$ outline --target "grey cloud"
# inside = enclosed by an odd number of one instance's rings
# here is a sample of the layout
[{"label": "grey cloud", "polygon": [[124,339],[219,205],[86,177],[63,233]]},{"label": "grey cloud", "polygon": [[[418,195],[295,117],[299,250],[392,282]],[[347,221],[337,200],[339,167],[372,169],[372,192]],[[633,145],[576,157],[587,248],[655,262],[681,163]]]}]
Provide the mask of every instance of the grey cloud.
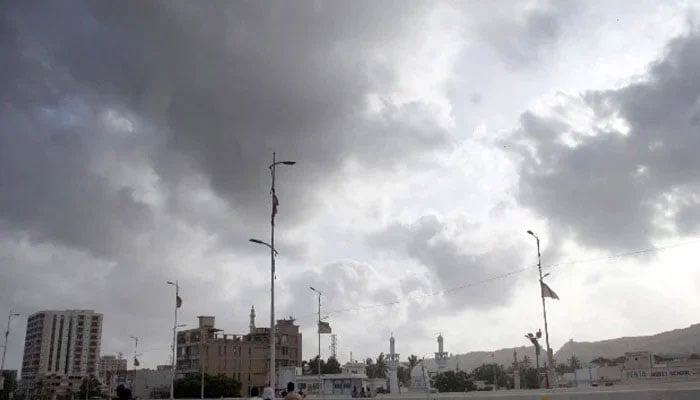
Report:
[{"label": "grey cloud", "polygon": [[[430,3],[360,3],[220,2],[199,3],[162,1],[113,3],[69,1],[59,4],[29,1],[2,4],[0,14],[0,74],[0,224],[1,242],[18,251],[2,263],[0,305],[25,304],[28,312],[48,307],[93,307],[111,316],[105,334],[117,345],[127,329],[142,331],[146,341],[167,341],[170,293],[162,292],[163,280],[187,276],[188,306],[205,308],[229,321],[245,320],[247,308],[239,315],[204,294],[222,285],[202,278],[218,255],[247,255],[259,250],[245,242],[249,236],[267,235],[270,208],[268,164],[272,151],[300,162],[292,169],[280,170],[278,189],[281,204],[278,224],[292,226],[311,217],[324,183],[350,158],[367,168],[392,166],[447,144],[447,133],[431,120],[431,112],[418,102],[387,108],[387,113],[367,117],[364,108],[367,93],[390,94],[397,82],[390,64],[373,64],[373,57],[393,43],[401,42],[430,7]],[[261,289],[240,272],[250,267],[235,265],[231,273],[240,278],[227,301],[253,298]],[[279,246],[292,256],[303,257],[304,247],[281,234]],[[207,243],[200,260],[184,260],[196,241]],[[104,122],[111,111],[130,129]],[[29,262],[46,245],[51,256]],[[156,200],[144,199],[143,180]],[[135,319],[148,321],[145,326],[133,327]],[[93,278],[91,286],[76,277]]]},{"label": "grey cloud", "polygon": [[[427,301],[416,296],[411,299],[408,295],[411,290],[417,290],[428,294],[432,283],[415,276],[401,277],[388,275],[384,272],[376,270],[382,266],[354,260],[342,260],[325,265],[317,270],[306,270],[286,282],[280,282],[280,300],[287,305],[279,308],[283,313],[287,310],[297,310],[302,313],[294,315],[305,333],[310,349],[305,351],[305,357],[311,357],[316,346],[314,333],[316,317],[317,298],[308,286],[313,286],[322,292],[322,314],[327,317],[333,329],[339,336],[346,356],[348,351],[354,351],[354,358],[375,357],[381,351],[387,352],[389,336],[393,332],[400,343],[435,340],[432,336],[434,328],[427,321],[445,311],[439,303]],[[386,343],[387,348],[378,348],[377,343]],[[363,330],[367,326],[372,326],[371,330]]]},{"label": "grey cloud", "polygon": [[[698,174],[700,142],[698,127],[700,84],[700,36],[695,32],[689,36],[676,39],[669,45],[665,56],[651,67],[647,79],[616,90],[589,92],[577,99],[573,98],[552,112],[562,114],[581,113],[579,102],[592,113],[591,127],[576,124],[567,118],[558,118],[526,112],[521,116],[521,127],[511,138],[522,142],[517,151],[521,157],[518,201],[550,220],[556,233],[576,238],[581,244],[617,251],[626,251],[648,247],[653,240],[679,231],[686,234],[697,232],[698,203],[695,195],[700,179]],[[577,143],[574,147],[561,141],[564,134],[573,135]]]},{"label": "grey cloud", "polygon": [[477,24],[475,31],[484,42],[489,43],[498,53],[506,63],[515,66],[528,66],[546,57],[553,49],[561,34],[562,26],[571,14],[576,6],[571,3],[551,2],[545,2],[525,11],[522,15],[514,18],[512,12],[516,7],[512,4],[501,2],[494,5],[495,10],[484,16]]},{"label": "grey cloud", "polygon": [[[266,219],[270,153],[276,149],[282,158],[299,160],[299,165],[281,175],[279,187],[283,216],[290,223],[306,218],[315,205],[314,188],[328,180],[347,158],[359,159],[369,167],[410,161],[411,155],[446,145],[446,132],[431,120],[431,112],[418,103],[390,107],[386,115],[373,118],[363,115],[365,96],[371,91],[391,91],[393,72],[370,62],[372,54],[397,37],[424,13],[427,4],[372,6],[300,3],[209,3],[206,7],[185,2],[132,2],[121,4],[71,2],[60,6],[25,2],[11,6],[5,16],[4,46],[11,61],[5,70],[11,84],[2,91],[7,113],[22,114],[29,126],[22,128],[17,121],[6,121],[3,132],[32,130],[37,137],[30,150],[9,136],[3,137],[6,151],[13,154],[6,185],[25,186],[27,191],[42,191],[46,180],[60,185],[61,178],[104,186],[91,172],[83,160],[92,155],[90,148],[75,148],[74,153],[55,151],[56,163],[73,163],[75,170],[56,178],[61,169],[50,165],[36,165],[35,181],[21,181],[22,160],[35,158],[49,146],[57,146],[47,138],[70,140],[77,147],[105,133],[85,127],[95,112],[111,107],[140,122],[136,136],[149,136],[151,147],[144,164],[153,168],[165,187],[178,185],[198,172],[237,213],[239,224],[255,225]],[[148,214],[130,203],[129,193],[99,194],[111,188],[85,190],[117,204],[124,212]],[[65,117],[81,119],[60,135],[49,133],[55,120]],[[83,102],[93,108],[81,116],[60,108]],[[79,209],[90,203],[102,214],[98,198],[75,203]],[[38,121],[39,110],[58,114],[52,121]],[[11,201],[31,205],[16,196]],[[46,202],[54,201],[47,191]]]},{"label": "grey cloud", "polygon": [[523,267],[523,260],[518,249],[505,245],[488,248],[472,247],[457,236],[467,234],[470,228],[476,228],[468,223],[459,225],[459,229],[451,228],[449,222],[434,215],[427,215],[411,224],[394,223],[371,237],[370,242],[376,249],[406,256],[419,262],[432,273],[443,290],[448,289],[446,296],[452,307],[457,309],[489,307],[508,304],[517,277],[513,277],[485,282],[493,277],[513,271]]}]

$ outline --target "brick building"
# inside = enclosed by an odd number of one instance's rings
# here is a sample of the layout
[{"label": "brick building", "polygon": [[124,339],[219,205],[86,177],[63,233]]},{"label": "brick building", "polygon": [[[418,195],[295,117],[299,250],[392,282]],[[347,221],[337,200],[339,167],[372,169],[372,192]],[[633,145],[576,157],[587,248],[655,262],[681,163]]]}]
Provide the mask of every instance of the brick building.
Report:
[{"label": "brick building", "polygon": [[[198,328],[177,332],[177,374],[181,376],[190,373],[204,372],[211,375],[223,374],[237,379],[242,384],[241,393],[246,398],[252,387],[262,388],[268,385],[269,358],[269,344],[270,328],[255,328],[255,310],[251,308],[250,330],[248,334],[227,334],[215,327],[215,316],[200,316]],[[293,319],[276,320],[276,366],[301,366],[302,346],[302,336]],[[278,389],[283,386],[277,382]]]}]

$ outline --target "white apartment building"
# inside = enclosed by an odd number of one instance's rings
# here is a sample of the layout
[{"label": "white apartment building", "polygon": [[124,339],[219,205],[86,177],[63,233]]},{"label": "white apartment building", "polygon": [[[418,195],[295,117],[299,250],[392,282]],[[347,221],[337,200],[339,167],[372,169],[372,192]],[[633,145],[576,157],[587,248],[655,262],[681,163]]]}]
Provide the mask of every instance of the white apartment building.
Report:
[{"label": "white apartment building", "polygon": [[21,377],[24,382],[34,382],[41,380],[44,384],[65,390],[78,390],[70,387],[78,385],[84,376],[97,376],[101,342],[103,315],[90,310],[71,310],[57,311],[47,310],[32,314],[27,321],[24,353]]}]

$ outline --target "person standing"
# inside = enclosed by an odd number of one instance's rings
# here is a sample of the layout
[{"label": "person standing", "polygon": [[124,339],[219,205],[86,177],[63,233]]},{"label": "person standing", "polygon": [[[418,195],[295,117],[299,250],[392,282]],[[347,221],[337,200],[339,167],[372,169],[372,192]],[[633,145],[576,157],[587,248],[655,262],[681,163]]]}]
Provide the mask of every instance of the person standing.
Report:
[{"label": "person standing", "polygon": [[263,393],[262,400],[275,400],[275,396],[274,391],[271,387],[265,387],[263,391]]},{"label": "person standing", "polygon": [[295,392],[295,384],[292,382],[288,382],[287,387],[287,393],[285,397],[283,398],[286,400],[302,400],[301,396]]}]

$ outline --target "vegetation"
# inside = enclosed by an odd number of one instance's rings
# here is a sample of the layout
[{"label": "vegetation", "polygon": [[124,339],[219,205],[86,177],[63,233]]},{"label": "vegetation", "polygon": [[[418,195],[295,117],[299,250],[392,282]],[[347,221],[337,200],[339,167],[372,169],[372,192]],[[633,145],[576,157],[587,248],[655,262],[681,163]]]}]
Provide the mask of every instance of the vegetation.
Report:
[{"label": "vegetation", "polygon": [[405,387],[409,387],[411,382],[411,370],[413,370],[409,367],[399,366],[397,369],[397,376],[399,381],[399,385]]},{"label": "vegetation", "polygon": [[438,390],[440,392],[460,392],[471,391],[475,389],[472,381],[465,371],[446,371],[446,372],[440,373],[431,378],[431,386]]},{"label": "vegetation", "polygon": [[98,397],[102,397],[101,384],[99,380],[96,377],[92,376],[82,380],[79,390],[79,398],[83,399],[88,398]]},{"label": "vegetation", "polygon": [[[204,394],[205,398],[236,397],[240,397],[241,384],[234,378],[223,375],[215,375],[204,374]],[[179,379],[175,381],[174,393],[176,398],[199,398],[201,387],[201,375],[197,373],[195,374],[189,374],[183,378]]]},{"label": "vegetation", "polygon": [[382,351],[376,359],[376,363],[370,358],[366,358],[366,373],[369,378],[386,378],[388,370],[384,353]]},{"label": "vegetation", "polygon": [[488,384],[494,384],[494,372],[498,382],[498,387],[505,387],[509,386],[509,381],[511,380],[503,366],[495,364],[484,364],[474,369],[471,374],[471,378],[474,380],[484,381]]},{"label": "vegetation", "polygon": [[0,400],[6,400],[11,399],[10,394],[15,392],[17,389],[17,385],[16,374],[14,371],[10,371],[4,370],[6,371],[2,371],[2,375],[4,378],[4,389],[0,393]]},{"label": "vegetation", "polygon": [[[326,360],[321,359],[321,374],[329,374],[340,373],[341,371],[340,364],[335,357],[330,357]],[[303,374],[312,375],[318,375],[318,361],[319,357],[317,356],[307,361],[302,361],[302,368]]]}]

